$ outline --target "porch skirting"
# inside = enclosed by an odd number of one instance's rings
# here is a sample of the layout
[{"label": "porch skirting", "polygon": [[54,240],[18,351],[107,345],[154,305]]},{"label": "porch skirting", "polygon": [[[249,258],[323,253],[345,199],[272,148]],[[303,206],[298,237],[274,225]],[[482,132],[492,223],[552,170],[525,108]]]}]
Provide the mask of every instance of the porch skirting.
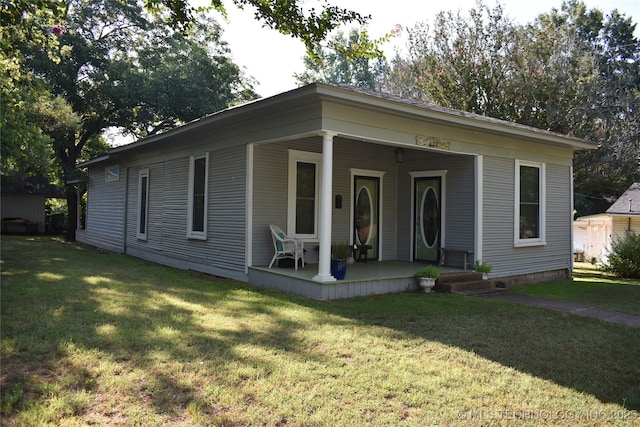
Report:
[{"label": "porch skirting", "polygon": [[256,268],[250,267],[248,276],[250,284],[265,288],[274,289],[293,294],[299,295],[318,300],[329,300],[350,298],[371,295],[376,295],[412,291],[417,291],[418,287],[414,277],[376,278],[356,280],[345,280],[329,282],[319,282],[308,279],[279,274],[266,268]]}]

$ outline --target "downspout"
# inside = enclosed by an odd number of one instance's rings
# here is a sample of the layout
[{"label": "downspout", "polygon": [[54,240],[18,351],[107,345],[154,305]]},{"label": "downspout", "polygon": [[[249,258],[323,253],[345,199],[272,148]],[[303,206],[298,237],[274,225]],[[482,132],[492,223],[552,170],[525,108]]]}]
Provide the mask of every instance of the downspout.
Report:
[{"label": "downspout", "polygon": [[128,193],[129,183],[130,171],[130,167],[127,167],[126,170],[125,188],[124,195],[124,216],[123,221],[124,219],[123,228],[123,253],[127,255],[127,236],[128,214]]},{"label": "downspout", "polygon": [[248,274],[250,265],[252,267],[252,258],[253,248],[252,244],[253,228],[253,212],[254,172],[254,145],[251,144],[247,145],[246,176],[246,200],[245,204],[246,214],[246,225],[245,234],[246,232],[245,245],[246,254],[245,263],[245,274]]},{"label": "downspout", "polygon": [[[570,231],[570,240],[571,244],[570,251],[570,258],[568,276],[567,278],[572,278],[573,276],[575,258],[574,253],[574,232],[573,227],[575,206],[574,205],[574,175],[573,164],[570,168],[570,225],[569,229]],[[590,225],[588,225],[588,236],[587,234],[588,245],[589,247],[590,239]]]}]

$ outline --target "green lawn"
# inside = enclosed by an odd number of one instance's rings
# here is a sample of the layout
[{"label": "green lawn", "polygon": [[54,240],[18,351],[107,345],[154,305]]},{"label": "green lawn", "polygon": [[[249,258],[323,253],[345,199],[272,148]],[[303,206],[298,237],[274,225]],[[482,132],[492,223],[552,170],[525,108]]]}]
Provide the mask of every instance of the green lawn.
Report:
[{"label": "green lawn", "polygon": [[2,424],[15,425],[171,425],[280,426],[517,425],[605,425],[628,426],[640,424],[640,329],[494,300],[443,294],[406,293],[331,302],[319,302],[168,268],[43,237],[34,238],[2,236],[1,337]]},{"label": "green lawn", "polygon": [[592,306],[631,314],[640,315],[640,282],[636,279],[627,279],[617,278],[601,271],[597,267],[587,263],[576,263],[574,269],[574,280],[556,281],[537,284],[511,287],[510,290],[519,293],[543,297],[582,303]]}]

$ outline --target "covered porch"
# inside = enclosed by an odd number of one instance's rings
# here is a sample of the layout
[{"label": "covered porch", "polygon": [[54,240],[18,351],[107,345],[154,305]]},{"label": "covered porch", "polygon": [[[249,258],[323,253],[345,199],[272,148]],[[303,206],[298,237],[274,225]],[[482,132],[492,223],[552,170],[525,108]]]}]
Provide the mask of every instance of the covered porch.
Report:
[{"label": "covered porch", "polygon": [[[463,267],[465,258],[468,270],[481,255],[479,231],[480,212],[478,195],[482,165],[479,156],[432,149],[400,147],[396,144],[381,144],[325,134],[253,146],[250,150],[253,164],[251,186],[247,272],[249,283],[290,291],[297,286],[295,280],[316,288],[309,296],[326,300],[331,288],[316,285],[336,282],[330,271],[331,248],[335,243],[369,247],[369,264],[353,264],[346,281],[364,287],[363,282],[386,280],[393,283],[376,285],[361,294],[400,292],[415,286],[413,275],[421,263],[439,263],[442,248],[448,249],[447,267]],[[268,275],[274,273],[266,267],[275,253],[270,228],[272,224],[280,227],[288,237],[304,241],[306,267],[299,271],[284,269],[277,279]],[[299,192],[298,188],[309,188],[308,192]],[[282,280],[292,285],[281,285]],[[302,178],[304,172],[308,185]]]},{"label": "covered porch", "polygon": [[[415,262],[393,260],[387,261],[356,262],[347,266],[347,273],[344,280],[325,282],[319,282],[313,278],[318,272],[318,264],[307,264],[297,270],[290,268],[259,266],[249,268],[249,282],[255,285],[320,300],[329,300],[400,292],[421,291],[413,275],[418,268],[427,264]],[[461,268],[446,266],[441,266],[441,282],[461,280],[472,281],[477,278],[477,273]],[[440,286],[440,290],[448,291],[447,286]]]}]

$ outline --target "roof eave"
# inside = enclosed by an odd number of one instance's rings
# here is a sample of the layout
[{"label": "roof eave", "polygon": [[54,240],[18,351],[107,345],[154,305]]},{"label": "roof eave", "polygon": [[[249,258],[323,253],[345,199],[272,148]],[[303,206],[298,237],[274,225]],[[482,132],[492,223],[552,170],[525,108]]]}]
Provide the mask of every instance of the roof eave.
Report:
[{"label": "roof eave", "polygon": [[357,92],[344,88],[320,83],[317,90],[326,96],[338,96],[344,100],[360,103],[364,101],[370,105],[385,108],[392,106],[394,110],[407,114],[416,115],[432,120],[464,127],[523,138],[532,139],[543,142],[568,146],[575,151],[597,149],[598,144],[594,142],[528,126],[488,117],[437,106],[419,105],[381,97],[361,92]]}]

